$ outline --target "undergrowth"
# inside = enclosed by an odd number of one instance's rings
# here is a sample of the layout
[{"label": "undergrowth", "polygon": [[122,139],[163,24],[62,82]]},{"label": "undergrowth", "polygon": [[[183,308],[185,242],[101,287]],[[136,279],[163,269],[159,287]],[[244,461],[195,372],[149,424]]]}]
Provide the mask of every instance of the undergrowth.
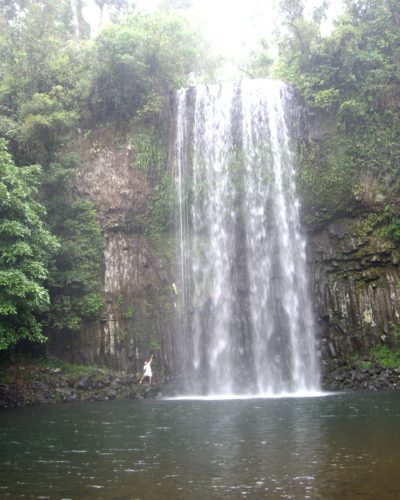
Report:
[{"label": "undergrowth", "polygon": [[5,384],[12,382],[14,376],[10,367],[16,367],[21,372],[20,377],[24,371],[28,378],[30,373],[35,368],[47,369],[55,374],[57,373],[67,377],[67,378],[82,375],[94,375],[101,376],[110,371],[110,370],[92,365],[69,363],[52,356],[35,358],[19,356],[18,358],[10,362],[4,363],[0,366],[0,381]]},{"label": "undergrowth", "polygon": [[372,361],[381,366],[387,368],[392,368],[400,366],[400,346],[393,349],[386,345],[378,346],[371,349],[370,354]]}]

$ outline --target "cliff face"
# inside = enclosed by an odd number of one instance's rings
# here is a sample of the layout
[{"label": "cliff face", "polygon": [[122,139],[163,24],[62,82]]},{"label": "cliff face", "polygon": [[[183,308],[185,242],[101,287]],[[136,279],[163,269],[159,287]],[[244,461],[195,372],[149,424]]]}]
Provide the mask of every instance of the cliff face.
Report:
[{"label": "cliff face", "polygon": [[121,137],[114,138],[111,133],[103,130],[91,134],[87,139],[81,138],[73,147],[80,156],[81,168],[75,183],[76,194],[92,200],[96,206],[104,239],[102,274],[104,305],[101,321],[82,329],[81,333],[75,336],[53,339],[53,352],[73,361],[87,361],[102,364],[130,372],[141,371],[143,361],[149,354],[150,348],[156,355],[155,365],[166,374],[173,368],[171,348],[166,346],[167,340],[172,338],[174,298],[172,263],[174,252],[174,238],[168,233],[155,236],[147,235],[146,227],[154,193],[154,176],[151,172],[142,170],[135,165],[135,152],[129,140],[121,140]]},{"label": "cliff face", "polygon": [[[151,352],[156,352],[155,368],[165,375],[176,373],[175,290],[174,285],[175,239],[173,231],[151,236],[146,229],[157,186],[152,172],[137,167],[134,149],[129,139],[114,138],[110,132],[100,131],[80,140],[73,146],[80,156],[82,167],[75,183],[76,195],[91,199],[95,203],[104,237],[102,277],[105,304],[101,320],[74,336],[52,339],[52,352],[68,360],[93,362],[132,372],[141,371],[143,359]],[[347,357],[368,352],[372,346],[395,343],[400,323],[400,251],[382,232],[382,215],[387,204],[394,204],[371,178],[360,179],[354,198],[354,210],[348,210],[345,214],[313,213],[310,208],[304,207],[304,223],[308,236],[310,276],[321,356],[324,360],[338,364]]]},{"label": "cliff face", "polygon": [[322,358],[326,360],[340,360],[360,354],[367,354],[371,347],[387,344],[394,345],[400,322],[400,270],[399,263],[400,253],[393,242],[385,235],[383,222],[385,206],[393,201],[386,198],[371,179],[360,179],[354,211],[324,224],[309,224],[310,277],[314,295],[314,303],[321,346]]},{"label": "cliff face", "polygon": [[[392,347],[397,343],[400,332],[400,249],[388,235],[387,230],[395,214],[399,213],[399,203],[391,174],[383,168],[374,174],[373,165],[358,170],[347,162],[358,160],[351,154],[353,150],[352,137],[339,135],[336,114],[312,114],[304,104],[304,118],[300,142],[306,145],[307,152],[299,166],[299,189],[301,196],[303,228],[307,232],[308,246],[310,287],[312,291],[318,338],[323,364],[334,367],[357,357],[367,356],[371,348],[385,345]],[[302,183],[303,179],[311,174],[311,183]]]}]

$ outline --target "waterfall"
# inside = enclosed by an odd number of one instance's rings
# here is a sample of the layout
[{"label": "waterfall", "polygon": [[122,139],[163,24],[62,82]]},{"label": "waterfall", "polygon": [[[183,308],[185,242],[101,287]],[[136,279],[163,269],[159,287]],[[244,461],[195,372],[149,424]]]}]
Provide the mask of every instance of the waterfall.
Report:
[{"label": "waterfall", "polygon": [[279,81],[249,80],[238,84],[204,85],[178,91],[175,159],[177,179],[179,226],[178,283],[179,358],[188,394],[263,394],[268,395],[317,390],[319,385],[312,310],[308,289],[306,266],[306,245],[299,222],[299,201],[296,196],[293,131],[298,127],[298,108],[291,88]]}]

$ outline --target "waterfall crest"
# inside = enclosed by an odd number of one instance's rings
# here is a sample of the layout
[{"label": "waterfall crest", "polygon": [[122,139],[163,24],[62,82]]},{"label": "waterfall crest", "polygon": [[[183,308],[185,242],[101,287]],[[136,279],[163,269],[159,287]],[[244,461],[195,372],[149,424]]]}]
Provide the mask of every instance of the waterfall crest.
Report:
[{"label": "waterfall crest", "polygon": [[175,160],[176,164],[179,216],[178,282],[179,298],[177,309],[180,328],[179,354],[188,392],[195,394],[278,394],[317,390],[319,384],[313,320],[306,273],[306,247],[299,220],[299,202],[296,196],[295,165],[291,151],[293,144],[290,131],[296,127],[296,103],[291,88],[279,81],[249,80],[238,84],[202,85],[178,92]]}]

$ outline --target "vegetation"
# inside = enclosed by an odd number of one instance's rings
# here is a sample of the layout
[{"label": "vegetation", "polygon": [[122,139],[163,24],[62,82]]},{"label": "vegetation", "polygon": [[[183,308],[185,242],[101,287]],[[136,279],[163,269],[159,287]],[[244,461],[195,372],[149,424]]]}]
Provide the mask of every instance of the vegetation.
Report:
[{"label": "vegetation", "polygon": [[[400,77],[399,66],[400,26],[400,8],[397,0],[346,0],[344,13],[329,36],[321,35],[320,24],[324,16],[323,7],[315,11],[312,19],[307,19],[304,14],[304,3],[300,0],[280,0],[284,24],[279,40],[280,58],[274,70],[274,75],[294,84],[301,93],[311,110],[315,130],[302,152],[303,168],[300,180],[303,197],[316,212],[323,207],[330,216],[351,209],[357,201],[358,195],[364,188],[359,184],[367,173],[374,175],[383,190],[387,189],[394,197],[400,188],[399,178],[400,146],[398,139],[400,131]],[[269,64],[260,65],[259,69],[269,72]],[[265,48],[260,53],[265,54]]]},{"label": "vegetation", "polygon": [[382,346],[378,346],[372,349],[370,353],[371,360],[375,363],[383,367],[387,368],[391,368],[400,366],[400,347],[395,348],[391,349],[387,344]]},{"label": "vegetation", "polygon": [[153,14],[138,13],[130,16],[118,24],[113,24],[102,31],[96,40],[90,53],[93,66],[88,99],[89,109],[93,123],[100,124],[112,119],[125,124],[133,119],[138,123],[158,125],[164,108],[168,102],[168,95],[171,89],[177,88],[185,84],[191,71],[201,71],[205,55],[205,48],[199,37],[190,27],[184,18],[169,11],[158,11]]},{"label": "vegetation", "polygon": [[346,364],[360,369],[373,369],[377,367],[386,368],[396,368],[400,366],[400,347],[397,341],[394,345],[381,344],[371,348],[367,354],[357,353],[347,357]]},{"label": "vegetation", "polygon": [[46,229],[42,219],[44,212],[43,206],[32,199],[37,186],[40,169],[36,166],[17,168],[6,150],[5,141],[0,139],[0,305],[0,349],[6,349],[23,339],[43,342],[45,338],[42,333],[40,319],[49,307],[49,295],[44,285],[49,273],[48,266],[51,256],[58,248],[57,239]]},{"label": "vegetation", "polygon": [[[35,357],[20,353],[17,356],[12,357],[13,364],[15,363],[19,367],[36,367],[46,369],[43,373],[43,378],[47,377],[49,372],[52,374],[60,374],[70,378],[75,378],[80,375],[85,375],[100,376],[111,372],[106,368],[101,368],[92,366],[85,364],[69,363],[52,356],[35,356]],[[8,372],[9,363],[0,364],[0,377],[3,383],[9,383],[13,381]],[[29,369],[26,369],[26,376],[29,380],[30,374]]]},{"label": "vegetation", "polygon": [[[96,1],[101,16],[106,5],[119,15],[92,41],[89,37],[90,28],[83,15],[83,3],[66,0],[19,0],[15,2],[0,1],[0,218],[2,237],[0,260],[0,349],[6,349],[24,339],[41,342],[52,332],[73,333],[99,318],[102,305],[100,286],[100,261],[102,238],[95,208],[90,201],[75,198],[73,184],[80,160],[71,154],[71,139],[79,135],[86,136],[92,129],[106,125],[132,136],[138,167],[143,170],[154,187],[154,206],[146,217],[147,232],[152,234],[165,230],[169,222],[168,212],[171,196],[171,180],[165,165],[169,94],[172,89],[185,85],[190,74],[203,71],[208,58],[203,41],[184,17],[178,14],[175,8],[186,8],[188,3],[166,1],[160,9],[150,14],[137,12],[124,0]],[[22,167],[27,164],[40,164],[40,166]]]}]

